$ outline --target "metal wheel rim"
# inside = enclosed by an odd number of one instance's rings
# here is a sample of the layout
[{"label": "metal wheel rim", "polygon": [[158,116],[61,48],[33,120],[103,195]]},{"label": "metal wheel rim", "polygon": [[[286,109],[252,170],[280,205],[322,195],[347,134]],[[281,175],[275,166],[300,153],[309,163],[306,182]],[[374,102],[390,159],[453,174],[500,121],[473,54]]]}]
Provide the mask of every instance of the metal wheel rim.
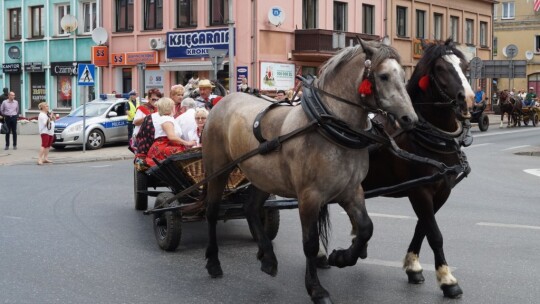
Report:
[{"label": "metal wheel rim", "polygon": [[96,133],[90,133],[88,140],[89,144],[93,147],[98,147],[101,143],[102,139],[100,135]]}]

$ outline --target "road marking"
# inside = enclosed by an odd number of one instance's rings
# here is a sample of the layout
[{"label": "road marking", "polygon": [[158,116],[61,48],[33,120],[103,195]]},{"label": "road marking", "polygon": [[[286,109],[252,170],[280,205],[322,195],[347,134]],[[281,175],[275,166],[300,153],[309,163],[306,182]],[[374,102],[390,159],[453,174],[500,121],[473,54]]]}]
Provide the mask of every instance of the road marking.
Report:
[{"label": "road marking", "polygon": [[540,169],[524,169],[526,170],[522,170],[526,173],[531,174],[537,176],[539,176],[540,178]]},{"label": "road marking", "polygon": [[523,148],[528,147],[530,147],[530,145],[521,145],[523,146],[518,146],[507,148],[500,151],[505,151],[510,150]]},{"label": "road marking", "polygon": [[480,223],[476,223],[476,225],[483,226],[497,227],[506,228],[512,228],[527,229],[540,230],[540,226],[521,225],[515,224],[509,224],[497,223],[479,222]]},{"label": "road marking", "polygon": [[522,129],[513,131],[499,132],[490,133],[482,134],[474,134],[473,136],[474,138],[479,137],[491,136],[498,135],[510,134],[514,133],[523,132],[537,131],[539,129],[533,128],[529,128],[531,129]]},{"label": "road marking", "polygon": [[468,147],[465,147],[465,149],[467,149],[479,147],[484,146],[490,145],[493,143],[485,143],[481,144],[474,144]]},{"label": "road marking", "polygon": [[89,166],[92,168],[101,168],[110,167],[113,165],[102,165],[98,166]]},{"label": "road marking", "polygon": [[[372,217],[381,217],[385,218],[404,219],[408,219],[417,220],[417,218],[415,217],[400,215],[382,214],[378,213],[374,213],[368,212],[369,216]],[[341,211],[341,214],[346,214],[346,212],[345,211]]]},{"label": "road marking", "polygon": [[[382,266],[400,268],[400,270],[403,266],[403,262],[399,261],[389,261],[377,259],[369,258],[365,258],[361,263],[373,265],[377,265]],[[422,264],[423,270],[426,271],[434,272],[436,267],[432,264]],[[451,271],[454,271],[458,268],[454,267],[449,267]]]},{"label": "road marking", "polygon": [[22,217],[10,216],[3,216],[4,218],[11,219],[21,220],[23,219]]}]

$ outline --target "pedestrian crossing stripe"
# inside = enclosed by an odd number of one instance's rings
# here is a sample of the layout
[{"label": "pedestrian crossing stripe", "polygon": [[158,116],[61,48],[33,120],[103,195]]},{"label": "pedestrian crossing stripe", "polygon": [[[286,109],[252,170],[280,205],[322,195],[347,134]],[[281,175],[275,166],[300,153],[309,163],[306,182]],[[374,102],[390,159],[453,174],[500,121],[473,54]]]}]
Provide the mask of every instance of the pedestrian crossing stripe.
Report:
[{"label": "pedestrian crossing stripe", "polygon": [[90,84],[91,82],[93,85],[94,81],[94,80],[91,72],[88,65],[83,66],[85,67],[79,79],[79,83],[86,83]]}]

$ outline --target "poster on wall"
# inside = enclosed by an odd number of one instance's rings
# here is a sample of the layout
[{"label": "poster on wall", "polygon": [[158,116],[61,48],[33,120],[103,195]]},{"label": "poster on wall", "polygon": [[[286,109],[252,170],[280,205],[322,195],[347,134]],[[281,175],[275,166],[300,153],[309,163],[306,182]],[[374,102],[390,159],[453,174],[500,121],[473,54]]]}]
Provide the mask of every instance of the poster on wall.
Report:
[{"label": "poster on wall", "polygon": [[162,93],[164,90],[164,71],[162,70],[151,70],[147,69],[145,72],[145,92],[148,92],[148,90],[154,88],[159,89]]},{"label": "poster on wall", "polygon": [[261,62],[260,75],[260,90],[286,90],[293,89],[295,84],[295,65],[293,64],[278,63],[266,62]]},{"label": "poster on wall", "polygon": [[68,76],[58,76],[58,81],[57,85],[58,89],[57,103],[57,107],[71,107],[72,93],[72,77]]},{"label": "poster on wall", "polygon": [[46,100],[45,73],[32,73],[30,78],[31,82],[30,91],[30,101],[31,99],[30,108],[33,109],[38,109],[38,104]]}]

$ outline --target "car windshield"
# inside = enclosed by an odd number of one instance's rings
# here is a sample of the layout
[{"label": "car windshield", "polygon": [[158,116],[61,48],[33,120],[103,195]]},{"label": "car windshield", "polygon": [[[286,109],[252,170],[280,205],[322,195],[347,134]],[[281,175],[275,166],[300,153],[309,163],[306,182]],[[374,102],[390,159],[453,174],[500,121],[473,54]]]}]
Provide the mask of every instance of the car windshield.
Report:
[{"label": "car windshield", "polygon": [[[91,102],[86,104],[86,116],[88,117],[92,117],[99,116],[105,113],[107,110],[111,105],[111,103],[107,103],[99,102],[93,103]],[[70,112],[69,116],[74,117],[83,117],[83,106],[80,106],[71,113]]]}]

